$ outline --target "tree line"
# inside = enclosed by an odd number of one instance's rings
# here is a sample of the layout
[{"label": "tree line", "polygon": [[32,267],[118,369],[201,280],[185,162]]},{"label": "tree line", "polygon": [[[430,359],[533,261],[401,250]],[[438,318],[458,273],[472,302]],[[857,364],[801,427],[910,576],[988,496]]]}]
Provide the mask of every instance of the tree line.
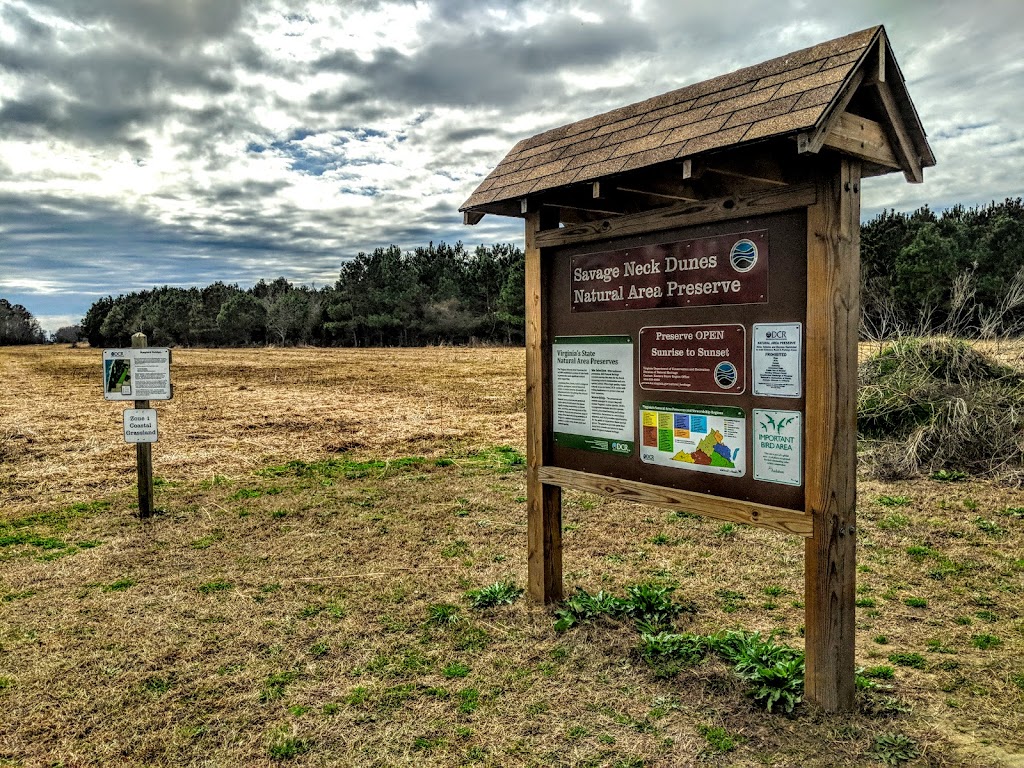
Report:
[{"label": "tree line", "polygon": [[1020,197],[971,209],[958,205],[937,214],[925,206],[909,214],[886,211],[861,227],[862,334],[876,338],[911,333],[922,335],[941,333],[958,336],[984,336],[1017,335],[1024,333],[1024,201]]},{"label": "tree line", "polygon": [[[523,344],[524,338],[524,254],[518,246],[504,243],[467,250],[461,243],[450,245],[442,242],[404,251],[394,245],[358,255],[342,265],[335,285],[318,288],[295,285],[281,278],[245,289],[220,282],[201,288],[165,287],[99,299],[89,308],[79,326],[59,329],[51,341],[85,340],[97,347],[129,346],[132,333],[144,331],[153,345],[211,346],[280,345],[406,346],[451,343]],[[966,336],[1014,335],[1024,333],[1024,201],[1018,198],[974,208],[956,206],[937,214],[926,206],[911,213],[884,212],[861,226],[863,335],[876,338],[905,333],[947,333]],[[0,299],[0,344],[39,343],[47,339],[26,308]]]},{"label": "tree line", "polygon": [[342,265],[336,285],[318,288],[294,285],[283,278],[259,282],[249,290],[220,282],[201,288],[164,287],[101,299],[91,306],[80,324],[80,335],[95,347],[129,346],[131,335],[141,330],[153,346],[210,346],[279,345],[408,346],[450,343],[522,344],[524,340],[524,255],[521,249],[509,244],[481,246],[470,252],[460,243],[450,245],[442,242],[404,251],[394,245],[358,255]]},{"label": "tree line", "polygon": [[47,339],[37,320],[22,304],[12,304],[7,300],[0,297],[0,345],[36,344],[44,343]]}]

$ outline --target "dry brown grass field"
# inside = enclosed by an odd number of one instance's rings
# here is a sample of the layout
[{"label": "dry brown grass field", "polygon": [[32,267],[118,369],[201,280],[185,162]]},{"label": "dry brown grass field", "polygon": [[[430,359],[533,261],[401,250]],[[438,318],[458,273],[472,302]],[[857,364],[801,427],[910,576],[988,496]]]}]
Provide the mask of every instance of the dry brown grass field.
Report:
[{"label": "dry brown grass field", "polygon": [[[604,618],[556,633],[553,610],[524,600],[477,610],[465,593],[503,580],[525,585],[524,352],[518,349],[256,350],[174,350],[175,399],[158,404],[161,438],[153,447],[158,515],[144,523],[135,516],[134,450],[121,439],[120,405],[102,399],[99,350],[32,347],[0,349],[0,766],[816,766],[1024,766],[1024,497],[998,480],[880,482],[863,477],[859,484],[857,663],[864,668],[855,714],[827,715],[804,702],[790,715],[759,708],[727,664],[712,656],[671,674],[659,674],[638,654],[640,635],[630,622]],[[678,632],[709,634],[730,628],[774,634],[776,641],[802,649],[803,542],[775,533],[570,492],[564,510],[566,587],[623,594],[629,586],[651,582],[674,587],[674,599],[694,607],[675,621]]]}]

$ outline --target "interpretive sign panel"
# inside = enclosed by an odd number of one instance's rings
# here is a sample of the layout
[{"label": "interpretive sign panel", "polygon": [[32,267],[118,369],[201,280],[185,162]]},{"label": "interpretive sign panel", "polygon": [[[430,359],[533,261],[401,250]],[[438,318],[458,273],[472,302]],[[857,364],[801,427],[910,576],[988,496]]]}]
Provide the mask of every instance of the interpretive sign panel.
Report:
[{"label": "interpretive sign panel", "polygon": [[645,390],[655,390],[738,395],[745,391],[746,332],[742,324],[724,324],[718,325],[645,327],[640,330],[640,387]]},{"label": "interpretive sign panel", "polygon": [[754,476],[755,480],[798,486],[802,485],[802,445],[803,441],[802,414],[798,411],[753,409],[753,432]]},{"label": "interpretive sign panel", "polygon": [[555,442],[568,447],[613,454],[632,455],[635,443],[634,425],[633,373],[634,367],[633,342],[630,336],[556,337],[552,346],[553,420]]},{"label": "interpretive sign panel", "polygon": [[125,443],[152,443],[158,441],[157,418],[157,413],[155,409],[124,409],[123,414],[123,426]]},{"label": "interpretive sign panel", "polygon": [[171,352],[166,348],[141,348],[109,349],[103,351],[103,387],[105,399],[118,401],[135,400],[168,400],[172,398],[170,371]]},{"label": "interpretive sign panel", "polygon": [[801,396],[802,328],[801,323],[768,323],[753,325],[753,343],[754,395],[761,396],[796,398]]},{"label": "interpretive sign panel", "polygon": [[734,476],[745,475],[746,438],[745,413],[740,408],[703,406],[685,404],[645,402],[641,404],[640,413],[642,428],[641,458],[643,462],[687,470]]},{"label": "interpretive sign panel", "polygon": [[571,312],[585,312],[764,303],[768,301],[768,231],[755,231],[741,234],[701,238],[576,256],[572,259],[570,273]]}]

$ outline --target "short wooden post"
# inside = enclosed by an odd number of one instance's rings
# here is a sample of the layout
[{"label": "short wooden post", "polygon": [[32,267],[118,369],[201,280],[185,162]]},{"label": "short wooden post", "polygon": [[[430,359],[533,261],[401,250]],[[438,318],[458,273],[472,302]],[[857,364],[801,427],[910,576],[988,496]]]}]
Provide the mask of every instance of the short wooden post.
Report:
[{"label": "short wooden post", "polygon": [[538,478],[538,470],[545,466],[550,432],[548,421],[549,404],[544,401],[551,388],[545,380],[546,362],[544,356],[550,349],[543,302],[541,251],[536,242],[536,235],[540,230],[557,226],[557,217],[553,218],[545,212],[528,212],[526,219],[526,247],[525,260],[527,465],[528,545],[528,586],[530,597],[545,604],[563,599],[562,553],[561,490],[559,486],[544,484]]},{"label": "short wooden post", "polygon": [[[137,462],[139,515],[142,520],[151,517],[153,510],[153,476],[151,442],[138,442],[136,446]],[[148,344],[147,336],[140,331],[132,336],[132,348],[145,348]],[[134,407],[138,409],[150,409],[150,400],[135,400]]]},{"label": "short wooden post", "polygon": [[807,209],[807,258],[808,264],[806,342],[806,438],[805,511],[812,517],[813,533],[805,542],[805,599],[806,697],[831,712],[848,711],[854,707],[855,683],[856,433],[856,381],[859,302],[860,161],[844,158],[823,162],[819,175],[817,203]]}]

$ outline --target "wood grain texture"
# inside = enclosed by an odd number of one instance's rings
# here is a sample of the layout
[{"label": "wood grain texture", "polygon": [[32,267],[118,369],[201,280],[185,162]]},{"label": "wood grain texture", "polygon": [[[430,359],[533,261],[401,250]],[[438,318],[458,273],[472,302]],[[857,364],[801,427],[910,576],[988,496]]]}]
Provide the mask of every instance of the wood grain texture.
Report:
[{"label": "wood grain texture", "polygon": [[[137,464],[139,517],[146,520],[152,516],[154,507],[153,502],[154,489],[152,457],[152,444],[147,442],[136,443],[136,460]],[[146,348],[148,344],[148,338],[144,333],[138,332],[131,337],[131,344],[133,348]],[[150,409],[150,400],[134,400],[134,409]]]},{"label": "wood grain texture", "polygon": [[899,170],[900,165],[889,143],[884,130],[879,123],[850,113],[844,113],[825,139],[825,146],[859,159]]},{"label": "wood grain texture", "polygon": [[540,248],[595,241],[623,236],[636,235],[688,226],[699,225],[784,211],[814,205],[817,193],[815,184],[809,183],[740,196],[734,196],[669,206],[651,211],[538,232],[536,236],[536,245]]},{"label": "wood grain texture", "polygon": [[688,512],[726,521],[769,528],[785,533],[805,537],[811,536],[811,520],[808,515],[783,508],[707,495],[640,482],[556,467],[545,466],[531,469],[539,482],[596,493],[618,499],[642,503],[669,509]]},{"label": "wood grain texture", "polygon": [[813,521],[813,536],[805,541],[805,595],[806,697],[829,711],[849,711],[854,707],[855,575],[856,539],[856,378],[859,313],[859,201],[860,165],[858,160],[823,160],[818,203],[808,209],[808,276],[806,338],[806,511]]},{"label": "wood grain texture", "polygon": [[552,218],[550,211],[528,213],[526,219],[525,284],[527,460],[529,470],[527,481],[528,533],[528,590],[531,598],[544,603],[560,601],[563,595],[561,525],[561,490],[558,486],[546,485],[539,481],[534,470],[544,464],[548,430],[546,402],[547,394],[544,353],[551,345],[546,336],[545,310],[543,298],[541,250],[537,244],[537,235],[544,226],[557,226],[557,218]]},{"label": "wood grain texture", "polygon": [[872,84],[876,90],[887,119],[885,123],[886,130],[890,133],[891,144],[903,163],[904,174],[909,183],[923,183],[923,170],[920,158],[909,133],[901,116],[899,105],[888,82],[876,81]]}]

